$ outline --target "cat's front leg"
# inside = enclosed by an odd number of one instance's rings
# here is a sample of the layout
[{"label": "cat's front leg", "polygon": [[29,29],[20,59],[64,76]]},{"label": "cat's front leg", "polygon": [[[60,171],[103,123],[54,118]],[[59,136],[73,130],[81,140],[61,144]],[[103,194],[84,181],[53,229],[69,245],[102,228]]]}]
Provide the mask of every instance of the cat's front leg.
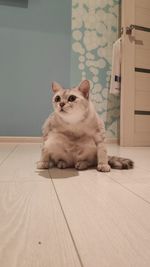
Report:
[{"label": "cat's front leg", "polygon": [[103,172],[109,172],[111,168],[109,164],[108,163],[108,158],[106,146],[105,141],[105,129],[103,121],[98,117],[97,120],[98,118],[97,128],[96,132],[94,136],[94,140],[96,145],[97,151],[97,170]]},{"label": "cat's front leg", "polygon": [[97,170],[103,172],[109,172],[111,168],[110,167],[108,163],[108,160],[107,151],[106,147],[104,143],[98,143],[97,146]]},{"label": "cat's front leg", "polygon": [[95,142],[97,150],[97,170],[103,172],[109,172],[111,168],[110,167],[108,163],[108,158],[106,146],[104,142],[103,138],[100,137],[100,134],[96,135],[95,136]]},{"label": "cat's front leg", "polygon": [[40,169],[48,169],[49,167],[53,167],[53,162],[49,161],[49,154],[47,150],[43,147],[41,152],[41,156],[40,161],[37,162],[37,168]]}]

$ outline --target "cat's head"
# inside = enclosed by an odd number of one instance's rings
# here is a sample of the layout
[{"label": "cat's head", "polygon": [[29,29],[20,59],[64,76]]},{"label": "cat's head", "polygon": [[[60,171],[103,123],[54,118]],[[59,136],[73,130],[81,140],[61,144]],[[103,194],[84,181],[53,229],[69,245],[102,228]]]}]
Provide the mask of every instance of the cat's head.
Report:
[{"label": "cat's head", "polygon": [[88,80],[83,80],[85,81],[81,82],[79,86],[72,88],[68,89],[64,89],[61,85],[55,82],[52,83],[52,89],[54,93],[53,100],[53,104],[55,112],[65,121],[69,123],[76,123],[81,121],[85,118],[89,108],[89,96],[90,84]]}]

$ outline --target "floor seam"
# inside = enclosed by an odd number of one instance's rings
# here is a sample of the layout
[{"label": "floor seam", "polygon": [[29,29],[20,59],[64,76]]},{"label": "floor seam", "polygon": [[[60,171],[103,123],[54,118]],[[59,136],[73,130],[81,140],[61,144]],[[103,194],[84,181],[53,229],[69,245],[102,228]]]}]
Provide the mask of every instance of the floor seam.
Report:
[{"label": "floor seam", "polygon": [[18,144],[14,146],[12,150],[10,150],[6,156],[0,163],[0,168],[3,164],[15,150],[18,146]]},{"label": "floor seam", "polygon": [[49,183],[50,180],[46,181],[31,180],[24,180],[20,181],[19,179],[17,180],[6,180],[8,181],[4,180],[0,180],[0,184],[1,184],[4,183],[2,184],[13,183]]},{"label": "floor seam", "polygon": [[58,194],[54,183],[53,181],[53,177],[52,179],[51,175],[49,171],[49,175],[51,179],[51,180],[56,196],[62,212],[64,219],[66,223],[66,225],[68,229],[70,236],[74,246],[76,253],[80,263],[81,267],[84,267],[82,260],[76,245],[73,235],[70,228],[69,224],[67,220],[67,217],[66,216],[63,208]]},{"label": "floor seam", "polygon": [[106,174],[107,176],[108,177],[116,183],[118,184],[129,192],[133,194],[137,197],[144,201],[145,202],[150,205],[150,201],[147,200],[135,192],[130,189],[124,185],[115,180],[114,178]]}]

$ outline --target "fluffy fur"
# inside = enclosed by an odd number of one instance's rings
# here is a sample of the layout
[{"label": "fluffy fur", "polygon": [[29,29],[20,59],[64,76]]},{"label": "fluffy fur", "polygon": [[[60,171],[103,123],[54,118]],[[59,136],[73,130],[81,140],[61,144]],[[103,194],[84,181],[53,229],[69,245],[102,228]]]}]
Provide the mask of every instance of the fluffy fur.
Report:
[{"label": "fluffy fur", "polygon": [[58,83],[54,82],[52,85],[52,89],[54,93],[53,99],[54,113],[48,117],[43,126],[43,144],[41,156],[41,160],[39,161],[37,166],[39,169],[43,169],[55,166],[62,168],[74,167],[80,170],[87,169],[88,167],[97,166],[97,171],[109,172],[111,167],[119,169],[128,169],[133,167],[133,163],[131,160],[118,157],[108,157],[105,142],[105,130],[103,122],[96,112],[89,98],[90,85],[88,80],[84,80],[79,86],[69,89],[63,89]]}]

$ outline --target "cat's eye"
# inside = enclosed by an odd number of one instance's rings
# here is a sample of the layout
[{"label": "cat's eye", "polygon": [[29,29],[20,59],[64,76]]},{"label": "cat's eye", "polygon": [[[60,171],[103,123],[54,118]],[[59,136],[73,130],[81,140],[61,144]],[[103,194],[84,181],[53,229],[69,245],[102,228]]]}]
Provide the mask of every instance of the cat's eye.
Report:
[{"label": "cat's eye", "polygon": [[68,99],[69,102],[71,102],[75,101],[77,97],[74,95],[70,95]]},{"label": "cat's eye", "polygon": [[60,102],[61,100],[61,98],[58,94],[55,98],[55,102]]}]

